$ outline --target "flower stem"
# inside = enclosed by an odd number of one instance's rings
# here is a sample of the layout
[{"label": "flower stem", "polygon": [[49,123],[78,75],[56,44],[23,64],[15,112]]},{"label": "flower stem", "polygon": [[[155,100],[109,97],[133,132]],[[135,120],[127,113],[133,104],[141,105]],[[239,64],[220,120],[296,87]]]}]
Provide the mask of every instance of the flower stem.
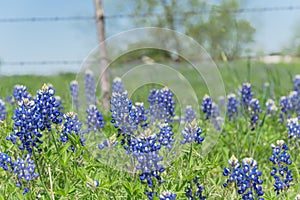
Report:
[{"label": "flower stem", "polygon": [[53,189],[53,185],[51,173],[50,164],[48,164],[48,170],[50,182],[50,189],[52,200],[54,200],[55,199]]}]

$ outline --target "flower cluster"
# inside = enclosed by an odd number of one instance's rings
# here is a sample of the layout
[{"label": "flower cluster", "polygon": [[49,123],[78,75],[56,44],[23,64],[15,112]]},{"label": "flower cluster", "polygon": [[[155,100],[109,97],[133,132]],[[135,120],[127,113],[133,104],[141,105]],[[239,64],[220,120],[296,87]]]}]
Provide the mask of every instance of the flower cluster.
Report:
[{"label": "flower cluster", "polygon": [[125,87],[123,83],[121,78],[117,77],[115,78],[114,79],[112,85],[112,92],[118,93],[122,93],[125,92]]},{"label": "flower cluster", "polygon": [[34,101],[23,97],[22,101],[18,101],[18,108],[16,108],[14,116],[12,118],[14,121],[14,132],[9,135],[6,139],[11,141],[11,142],[15,144],[17,140],[17,138],[21,141],[21,145],[18,147],[22,150],[27,150],[30,155],[35,147],[38,151],[42,151],[41,150],[38,145],[42,143],[41,139],[42,135],[38,130],[37,122],[39,118],[38,117],[36,111],[36,106]]},{"label": "flower cluster", "polygon": [[6,109],[4,101],[0,99],[0,122],[3,122],[5,120],[6,116]]},{"label": "flower cluster", "polygon": [[153,178],[157,179],[159,183],[163,182],[159,174],[165,171],[165,169],[160,163],[163,159],[163,157],[159,155],[159,151],[161,147],[160,143],[158,142],[158,138],[156,134],[152,134],[151,130],[147,129],[146,131],[145,129],[145,135],[137,138],[131,138],[131,141],[129,142],[130,146],[128,147],[128,151],[132,154],[137,161],[137,163],[136,168],[141,171],[140,178],[141,182],[148,185],[151,189],[153,186]]},{"label": "flower cluster", "polygon": [[290,103],[290,112],[292,113],[296,113],[298,117],[300,114],[300,95],[299,95],[300,93],[295,91],[291,91],[293,92],[290,92],[289,97],[288,96]]},{"label": "flower cluster", "polygon": [[160,131],[157,135],[157,139],[161,146],[163,146],[170,150],[172,149],[172,145],[174,142],[175,141],[173,137],[174,133],[172,130],[172,128],[166,123],[161,125],[160,126]]},{"label": "flower cluster", "polygon": [[132,116],[135,116],[134,112],[132,115],[132,108],[133,106],[131,100],[128,99],[127,93],[126,91],[123,93],[112,93],[111,102],[110,100],[111,108],[110,108],[112,119],[111,121],[114,125],[114,127],[119,129],[123,136],[127,136],[132,134],[132,131],[136,129],[136,127],[135,120],[132,120]]},{"label": "flower cluster", "polygon": [[253,95],[251,85],[250,83],[244,83],[242,86],[241,91],[240,89],[241,101],[240,101],[242,108],[243,106],[245,110],[247,110],[249,106],[251,99],[252,101]]},{"label": "flower cluster", "polygon": [[0,167],[4,170],[6,171],[7,170],[12,166],[12,160],[10,156],[4,153],[0,152]]},{"label": "flower cluster", "polygon": [[285,96],[282,96],[280,99],[280,108],[279,121],[282,122],[287,118],[290,118],[290,113],[289,115],[290,107],[291,107],[290,104],[289,98]]},{"label": "flower cluster", "polygon": [[138,125],[144,129],[148,127],[148,121],[147,123],[148,118],[147,114],[148,116],[149,111],[144,108],[144,104],[139,102],[136,102],[130,111],[130,119],[137,127]]},{"label": "flower cluster", "polygon": [[212,109],[213,101],[210,96],[206,95],[203,97],[202,104],[202,110],[205,115],[205,120],[207,120],[211,119],[212,115],[212,111],[213,111]]},{"label": "flower cluster", "polygon": [[175,200],[177,195],[170,191],[165,191],[159,196],[160,200]]},{"label": "flower cluster", "polygon": [[[185,191],[186,198],[187,196],[189,200],[194,200],[198,199],[201,200],[205,200],[206,198],[207,197],[203,195],[204,186],[199,183],[199,181],[198,177],[195,177],[193,180],[193,182],[190,182],[188,187],[186,189],[186,193]],[[193,185],[195,185],[196,186],[195,191],[193,191]]]},{"label": "flower cluster", "polygon": [[183,144],[188,143],[195,142],[199,144],[201,144],[203,142],[204,138],[202,136],[201,138],[202,132],[201,128],[197,126],[197,122],[195,118],[194,120],[186,125],[184,129],[181,133],[184,138],[181,142]]},{"label": "flower cluster", "polygon": [[87,131],[90,132],[90,131],[97,132],[97,131],[100,132],[103,127],[104,127],[105,123],[102,115],[100,111],[98,111],[97,107],[94,105],[92,103],[86,111],[87,115],[86,118],[86,122],[88,129]]},{"label": "flower cluster", "polygon": [[213,124],[214,124],[214,128],[219,131],[221,130],[221,125],[222,125],[224,120],[222,119],[224,118],[220,117],[220,110],[218,105],[212,100],[210,96],[206,95],[203,97],[202,104],[202,110],[205,115],[205,120],[212,120]]},{"label": "flower cluster", "polygon": [[96,84],[94,76],[94,74],[91,70],[87,70],[85,73],[84,80],[85,88],[86,104],[87,108],[90,104],[96,104]]},{"label": "flower cluster", "polygon": [[238,115],[238,107],[239,103],[237,99],[235,94],[229,94],[227,97],[227,109],[226,113],[228,117],[229,121],[235,121],[237,119]]},{"label": "flower cluster", "polygon": [[62,142],[65,143],[69,140],[69,136],[74,134],[72,133],[74,133],[78,136],[80,136],[80,141],[82,146],[84,146],[84,139],[82,136],[81,131],[82,123],[78,121],[78,116],[77,114],[72,112],[69,112],[64,115],[64,122],[62,126],[62,129],[60,133],[60,137]]},{"label": "flower cluster", "polygon": [[288,137],[293,139],[298,138],[300,138],[300,126],[298,122],[298,118],[290,118],[292,119],[288,119],[287,122],[286,126],[288,130]]},{"label": "flower cluster", "polygon": [[275,181],[274,185],[276,194],[279,195],[283,190],[287,190],[290,186],[290,182],[293,181],[293,178],[291,170],[289,170],[288,165],[292,165],[292,159],[291,161],[290,156],[287,152],[288,148],[286,144],[285,144],[283,140],[277,140],[277,145],[276,147],[273,143],[271,146],[273,150],[272,156],[268,159],[276,166],[273,166],[270,175],[274,177]]},{"label": "flower cluster", "polygon": [[41,90],[38,90],[35,100],[35,112],[37,121],[37,125],[39,129],[43,131],[43,130],[48,129],[50,132],[51,128],[51,123],[60,124],[62,121],[61,115],[62,116],[61,111],[60,113],[61,107],[60,102],[56,100],[54,96],[55,92],[54,88],[50,85],[51,86],[44,84]]},{"label": "flower cluster", "polygon": [[267,109],[266,111],[266,115],[269,117],[277,115],[276,114],[278,109],[275,104],[274,100],[270,99],[268,99],[265,105],[266,105],[266,109]]},{"label": "flower cluster", "polygon": [[183,118],[185,122],[191,123],[195,118],[196,120],[196,114],[194,110],[192,109],[192,105],[191,107],[190,105],[185,108],[184,118]]},{"label": "flower cluster", "polygon": [[299,94],[300,92],[300,75],[296,75],[294,78],[294,91],[298,92]]},{"label": "flower cluster", "polygon": [[148,99],[149,104],[150,102],[150,109],[149,107],[151,119],[152,122],[156,120],[161,120],[166,123],[171,122],[173,122],[173,117],[175,116],[174,112],[175,110],[175,106],[174,95],[171,91],[171,90],[167,88],[164,88],[160,90],[151,90]]},{"label": "flower cluster", "polygon": [[13,91],[13,96],[16,102],[23,100],[21,99],[24,98],[29,98],[29,92],[28,94],[26,86],[20,85],[15,85]]},{"label": "flower cluster", "polygon": [[[24,185],[24,181],[25,183],[37,178],[39,175],[35,173],[35,162],[32,160],[31,159],[29,155],[27,155],[25,159],[25,160],[18,158],[13,164],[13,171],[16,175],[17,173],[18,181],[16,185],[17,187],[21,187]],[[28,193],[29,192],[29,188],[25,187],[23,193],[24,194]]]},{"label": "flower cluster", "polygon": [[78,110],[80,107],[79,91],[79,87],[78,82],[74,80],[75,81],[71,81],[70,86],[70,91],[72,99],[72,103],[76,110]]},{"label": "flower cluster", "polygon": [[[35,173],[35,162],[31,159],[29,154],[26,155],[25,160],[18,158],[14,163],[11,157],[11,156],[1,152],[0,155],[0,166],[3,170],[11,172],[17,175],[17,181],[16,186],[21,188],[22,187],[32,180],[37,178],[39,175]],[[29,188],[25,187],[23,191],[23,195],[29,192]]]},{"label": "flower cluster", "polygon": [[254,98],[250,102],[249,106],[248,110],[249,108],[250,120],[250,124],[251,130],[254,130],[256,127],[258,123],[259,117],[259,113],[261,113],[262,112],[260,107],[259,100],[258,100]]},{"label": "flower cluster", "polygon": [[264,182],[259,178],[262,174],[262,172],[257,170],[257,162],[252,158],[247,158],[243,159],[242,164],[242,166],[234,156],[233,155],[229,160],[228,162],[230,166],[230,168],[224,168],[223,175],[229,177],[226,182],[222,186],[226,187],[231,183],[236,182],[236,185],[238,189],[237,192],[242,195],[242,199],[250,199],[254,200],[255,195],[256,196],[261,200],[265,198],[262,198],[262,197],[264,193],[261,184]]}]

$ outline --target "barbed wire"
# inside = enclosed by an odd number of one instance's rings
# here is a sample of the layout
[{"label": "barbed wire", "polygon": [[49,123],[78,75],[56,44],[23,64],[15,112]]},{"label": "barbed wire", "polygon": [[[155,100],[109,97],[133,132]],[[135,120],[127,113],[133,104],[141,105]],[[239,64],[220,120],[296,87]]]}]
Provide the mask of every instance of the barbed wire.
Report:
[{"label": "barbed wire", "polygon": [[[205,9],[189,11],[178,13],[177,14],[187,15],[190,14],[196,15],[198,14],[209,13],[213,12],[214,13],[219,13],[223,12],[228,13],[245,13],[270,12],[287,11],[300,10],[300,6],[282,6],[280,7],[271,7],[251,8],[229,9],[225,10],[215,9]],[[90,21],[95,19],[95,16],[55,16],[51,17],[28,17],[4,18],[0,18],[0,23],[12,23],[33,22],[31,23],[38,22],[47,22],[80,21]],[[145,13],[143,14],[124,14],[104,15],[105,19],[126,18],[141,18],[152,17],[161,16],[162,13]]]},{"label": "barbed wire", "polygon": [[0,61],[0,66],[16,66],[33,65],[79,65],[83,62],[79,60],[43,60],[41,61]]},{"label": "barbed wire", "polygon": [[[16,66],[35,65],[42,65],[40,66],[49,65],[81,65],[83,62],[83,61],[79,60],[41,60],[39,61],[0,61],[0,67],[3,66]],[[235,57],[227,58],[230,60],[228,61],[243,60],[258,60],[268,56],[289,56],[293,58],[300,58],[300,55],[290,55],[286,54],[282,55],[265,54],[263,55],[247,55]],[[84,61],[84,64],[85,63],[97,63],[97,61],[95,60],[91,60],[89,61]],[[219,58],[215,58],[212,60],[217,61],[223,61],[223,59]]]}]

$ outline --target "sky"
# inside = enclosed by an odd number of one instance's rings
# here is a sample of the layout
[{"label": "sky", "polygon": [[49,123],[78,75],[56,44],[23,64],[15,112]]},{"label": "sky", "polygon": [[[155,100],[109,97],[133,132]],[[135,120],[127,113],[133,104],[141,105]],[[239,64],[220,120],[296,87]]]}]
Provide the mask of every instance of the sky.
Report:
[{"label": "sky", "polygon": [[[93,20],[86,21],[39,22],[31,23],[27,22],[19,23],[0,23],[0,61],[8,62],[15,61],[31,61],[54,60],[83,60],[93,48],[98,45],[96,26]],[[239,15],[249,20],[256,29],[255,42],[252,46],[253,52],[262,51],[266,53],[280,52],[284,46],[288,46],[292,41],[295,26],[300,23],[300,10],[295,10],[291,11],[285,11],[258,13],[246,13]],[[46,1],[26,0],[22,1],[12,0],[0,0],[0,19],[6,18],[39,17],[66,16],[94,16],[94,4],[93,0],[56,0]],[[48,68],[69,71],[74,71],[79,70],[79,65],[74,65],[61,67],[56,65],[50,66],[32,66],[28,65],[20,66],[6,66],[2,65],[0,68],[0,74],[33,73],[38,73]],[[245,0],[242,8],[288,6],[300,6],[300,2],[293,0]],[[136,27],[131,19],[125,18],[123,19],[107,19],[106,24],[106,33],[107,37]],[[104,4],[105,14],[110,15],[132,12],[132,6],[125,1],[120,5],[121,1],[111,0],[103,0]]]}]

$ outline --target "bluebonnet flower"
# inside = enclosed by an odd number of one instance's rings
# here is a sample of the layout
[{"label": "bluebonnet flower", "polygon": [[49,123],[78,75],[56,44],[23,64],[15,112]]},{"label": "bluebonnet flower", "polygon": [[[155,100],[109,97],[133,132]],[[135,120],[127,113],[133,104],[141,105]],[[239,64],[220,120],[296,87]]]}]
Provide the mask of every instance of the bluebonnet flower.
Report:
[{"label": "bluebonnet flower", "polygon": [[94,76],[94,74],[91,70],[87,70],[85,73],[84,81],[85,87],[86,104],[87,108],[90,104],[96,104],[96,84]]},{"label": "bluebonnet flower", "polygon": [[[16,186],[21,188],[25,185],[27,186],[30,181],[37,178],[39,175],[35,173],[35,163],[34,161],[30,159],[30,155],[28,153],[25,157],[25,160],[19,158],[15,161],[12,160],[11,156],[1,152],[0,155],[0,167],[4,170],[13,173],[17,175],[17,181]],[[29,188],[25,187],[23,191],[23,195],[29,192]]]},{"label": "bluebonnet flower", "polygon": [[258,100],[254,98],[250,102],[249,108],[247,109],[249,109],[250,119],[251,120],[250,124],[251,130],[254,130],[256,127],[258,123],[259,117],[259,113],[261,113],[262,112],[259,104],[259,100]]},{"label": "bluebonnet flower", "polygon": [[41,150],[38,145],[42,143],[41,136],[42,138],[42,132],[41,134],[38,130],[37,121],[38,121],[38,117],[36,114],[36,106],[34,101],[27,98],[23,98],[22,101],[18,101],[18,106],[15,111],[14,115],[12,118],[14,121],[14,132],[9,135],[6,139],[11,141],[11,142],[15,144],[17,142],[17,138],[21,141],[21,145],[18,147],[22,150],[27,150],[30,155],[35,147],[38,151],[42,151]]},{"label": "bluebonnet flower", "polygon": [[[199,181],[198,177],[195,177],[193,180],[193,182],[190,182],[188,187],[186,189],[186,193],[185,191],[186,198],[187,196],[189,200],[194,200],[198,199],[201,200],[205,200],[206,198],[207,197],[203,195],[204,186],[199,183]],[[193,189],[195,184],[195,187],[196,185],[195,192]]]},{"label": "bluebonnet flower", "polygon": [[247,110],[251,100],[252,100],[253,96],[251,85],[250,83],[243,83],[242,87],[240,91],[241,100],[240,101],[242,108],[243,106],[245,110]]},{"label": "bluebonnet flower", "polygon": [[287,96],[282,96],[280,99],[280,109],[279,122],[283,122],[286,118],[290,118],[290,114],[289,113],[291,105],[290,104],[289,98],[285,97]]},{"label": "bluebonnet flower", "polygon": [[289,97],[290,107],[290,112],[292,113],[296,113],[297,115],[297,117],[300,113],[300,95],[299,95],[300,93],[296,92],[297,91],[292,91],[292,93],[291,91],[289,95],[288,99]]},{"label": "bluebonnet flower", "polygon": [[129,144],[127,151],[131,153],[137,161],[136,168],[141,171],[140,175],[140,179],[143,184],[147,184],[151,189],[153,186],[153,178],[157,179],[159,183],[163,182],[159,174],[165,171],[165,169],[160,163],[163,159],[163,157],[159,155],[159,151],[161,147],[160,143],[158,142],[158,138],[156,134],[152,134],[151,130],[147,129],[146,131],[145,129],[145,134],[139,137],[131,138]]},{"label": "bluebonnet flower", "polygon": [[184,138],[181,142],[183,144],[188,143],[195,142],[199,144],[203,143],[204,137],[201,137],[202,133],[201,127],[197,126],[197,122],[195,118],[194,120],[186,125],[184,129],[181,133]]},{"label": "bluebonnet flower", "polygon": [[205,115],[205,120],[212,120],[213,124],[214,124],[214,128],[219,131],[220,130],[223,123],[223,119],[224,118],[220,117],[220,110],[218,105],[207,95],[206,94],[203,98],[202,106],[202,110]]},{"label": "bluebonnet flower", "polygon": [[6,116],[6,109],[4,101],[0,99],[0,122],[3,122],[5,120]]},{"label": "bluebonnet flower", "polygon": [[174,104],[175,106],[174,95],[170,89],[165,87],[166,88],[164,88],[160,90],[151,90],[148,99],[149,104],[150,102],[150,106],[149,111],[150,109],[151,122],[153,122],[156,120],[161,120],[165,123],[172,122],[175,115],[174,113],[175,109]]},{"label": "bluebonnet flower", "polygon": [[288,130],[288,137],[293,139],[298,138],[300,138],[300,126],[298,122],[298,118],[290,118],[292,119],[288,119],[287,122],[286,126]]},{"label": "bluebonnet flower", "polygon": [[144,193],[146,196],[147,194],[148,200],[153,200],[154,199],[154,195],[158,196],[157,195],[157,193],[155,192],[150,191],[146,189],[146,191]]},{"label": "bluebonnet flower", "polygon": [[160,200],[175,200],[177,195],[170,191],[163,191],[165,192],[161,192],[163,193],[159,196]]},{"label": "bluebonnet flower", "polygon": [[93,182],[95,187],[98,187],[99,185],[99,181],[98,180],[94,180]]},{"label": "bluebonnet flower", "polygon": [[192,108],[192,106],[188,105],[185,109],[184,118],[183,118],[185,122],[191,123],[195,118],[196,120],[196,116],[197,117],[195,112]]},{"label": "bluebonnet flower", "polygon": [[98,180],[95,180],[89,179],[86,184],[86,185],[90,190],[94,190],[98,187],[99,187],[100,184]]},{"label": "bluebonnet flower", "polygon": [[294,78],[294,91],[298,92],[299,94],[300,92],[300,75],[296,75]]},{"label": "bluebonnet flower", "polygon": [[13,162],[12,161],[11,156],[8,155],[4,153],[0,152],[0,167],[4,170],[6,171],[13,166]]},{"label": "bluebonnet flower", "polygon": [[287,145],[285,144],[283,140],[277,140],[277,145],[276,147],[273,143],[271,146],[273,150],[272,156],[269,159],[275,166],[272,167],[272,172],[271,170],[270,174],[275,180],[275,181],[274,185],[276,194],[279,195],[283,190],[287,190],[290,186],[290,184],[293,180],[293,178],[291,170],[289,170],[288,165],[292,165],[292,159],[291,161],[290,156],[287,151],[288,149]]},{"label": "bluebonnet flower", "polygon": [[28,94],[26,86],[20,85],[15,85],[14,88],[13,92],[13,96],[16,102],[23,100],[21,99],[24,98],[29,98],[29,92]]},{"label": "bluebonnet flower", "polygon": [[205,115],[205,120],[207,120],[211,119],[212,115],[212,110],[213,100],[209,97],[211,96],[206,95],[203,97],[202,104],[202,110]]},{"label": "bluebonnet flower", "polygon": [[157,139],[161,146],[164,146],[170,150],[172,149],[172,144],[174,143],[175,139],[173,138],[174,132],[173,132],[171,127],[166,123],[161,125],[160,126],[160,131],[157,135]]},{"label": "bluebonnet flower", "polygon": [[59,124],[63,121],[61,117],[62,115],[60,111],[61,107],[60,102],[56,100],[55,96],[54,98],[55,91],[53,87],[54,86],[44,84],[41,90],[38,90],[36,95],[35,102],[35,112],[37,121],[37,125],[39,129],[43,131],[44,130],[46,129],[50,131],[51,129],[51,123]]},{"label": "bluebonnet flower", "polygon": [[133,133],[133,132],[137,130],[139,126],[143,128],[144,129],[146,129],[148,125],[147,122],[147,115],[148,111],[146,111],[142,103],[137,103],[133,107],[131,100],[129,100],[127,96],[127,92],[121,93],[112,93],[111,106],[110,110],[112,114],[112,118],[111,122],[114,123],[114,127],[118,129],[119,133],[118,132],[118,137],[122,135],[121,144],[123,145],[126,141],[127,137],[130,137]]},{"label": "bluebonnet flower", "polygon": [[86,123],[88,128],[88,132],[92,131],[95,132],[100,132],[103,127],[104,127],[105,123],[102,115],[100,111],[98,111],[97,107],[94,105],[92,103],[86,111],[87,113],[86,119]]},{"label": "bluebonnet flower", "polygon": [[127,93],[126,91],[123,93],[112,93],[111,102],[110,100],[111,107],[110,109],[112,118],[111,122],[113,123],[115,128],[118,128],[119,132],[125,137],[126,137],[132,134],[133,130],[136,130],[137,128],[135,121],[132,118],[137,115],[131,110],[133,106],[131,100],[128,99]]},{"label": "bluebonnet flower", "polygon": [[226,187],[231,183],[236,182],[237,190],[238,194],[242,195],[242,199],[249,199],[254,200],[255,195],[256,196],[261,200],[265,198],[262,198],[262,197],[264,193],[261,185],[263,182],[260,178],[262,174],[262,172],[257,170],[257,162],[252,158],[247,158],[243,159],[242,166],[237,160],[233,155],[229,160],[228,162],[230,166],[229,168],[224,168],[223,175],[225,176],[229,176],[228,180],[222,186]]},{"label": "bluebonnet flower", "polygon": [[[29,153],[24,160],[20,158],[16,159],[18,160],[13,163],[13,173],[17,174],[18,181],[16,185],[18,187],[22,187],[32,180],[37,178],[39,175],[35,173],[35,162],[32,160],[31,159]],[[25,187],[23,193],[24,194],[28,193],[29,192],[29,188]]]},{"label": "bluebonnet flower", "polygon": [[137,101],[130,111],[130,121],[134,123],[137,127],[138,125],[144,129],[146,129],[148,126],[148,121],[147,123],[148,118],[147,116],[149,112],[144,108],[144,104]]},{"label": "bluebonnet flower", "polygon": [[79,91],[79,87],[78,82],[74,80],[75,81],[71,81],[70,84],[70,91],[72,99],[72,103],[76,110],[78,110],[80,107]]},{"label": "bluebonnet flower", "polygon": [[[62,126],[62,129],[60,133],[60,137],[62,142],[65,143],[69,140],[69,135],[73,135],[74,134],[80,137],[80,141],[82,146],[84,146],[84,139],[82,136],[81,130],[82,124],[78,119],[78,115],[76,113],[72,112],[69,112],[64,115],[64,122]],[[72,150],[74,148],[73,146]]]},{"label": "bluebonnet flower", "polygon": [[117,77],[115,78],[114,79],[112,85],[112,92],[118,93],[122,93],[125,92],[125,87],[123,83],[121,78]]},{"label": "bluebonnet flower", "polygon": [[268,99],[265,105],[266,105],[267,111],[266,109],[266,114],[268,117],[275,116],[277,112],[278,109],[275,104],[274,100],[270,99]]},{"label": "bluebonnet flower", "polygon": [[227,97],[227,109],[226,113],[228,117],[229,121],[235,121],[237,119],[238,115],[238,107],[239,103],[237,99],[235,94],[229,94]]}]

